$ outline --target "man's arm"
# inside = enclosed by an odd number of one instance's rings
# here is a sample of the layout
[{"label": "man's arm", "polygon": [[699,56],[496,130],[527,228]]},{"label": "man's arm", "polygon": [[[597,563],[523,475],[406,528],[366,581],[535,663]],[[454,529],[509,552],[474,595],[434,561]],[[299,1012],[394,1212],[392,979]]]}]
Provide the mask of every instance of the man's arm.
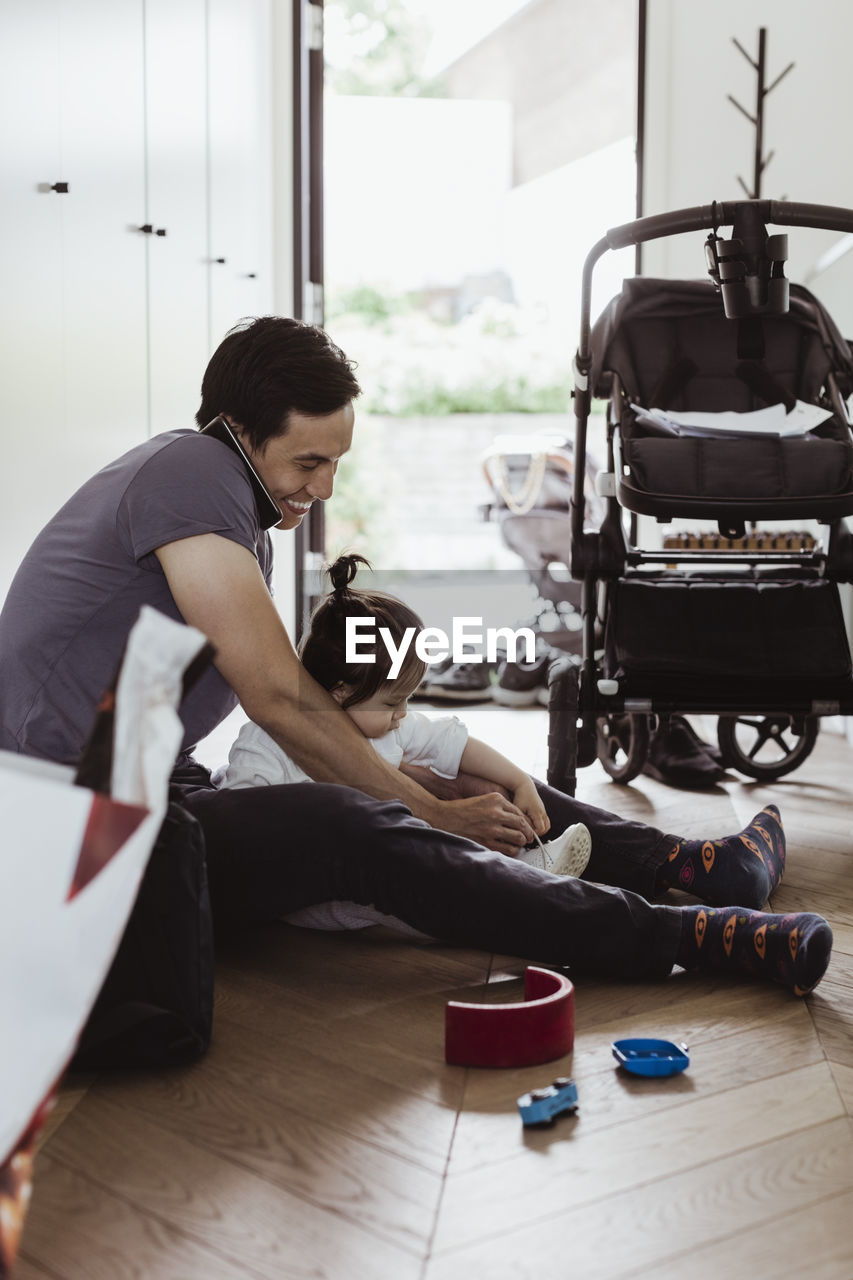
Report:
[{"label": "man's arm", "polygon": [[379,800],[399,798],[416,815],[431,825],[464,835],[501,852],[514,852],[530,837],[527,822],[514,805],[496,794],[449,802],[437,799],[405,775],[382,760],[334,700],[302,667],[268,592],[255,557],[246,548],[217,534],[203,534],[163,545],[155,551],[183,619],[206,635],[216,649],[215,665],[235,693],[247,715],[258,724],[316,781],[339,783],[357,788]]}]

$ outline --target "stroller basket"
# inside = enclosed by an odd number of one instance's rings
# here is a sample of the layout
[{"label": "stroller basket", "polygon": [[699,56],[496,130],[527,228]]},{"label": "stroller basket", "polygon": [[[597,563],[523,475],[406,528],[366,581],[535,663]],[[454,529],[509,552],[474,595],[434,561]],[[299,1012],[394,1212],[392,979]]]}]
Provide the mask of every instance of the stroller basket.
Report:
[{"label": "stroller basket", "polygon": [[851,663],[837,584],[820,577],[776,578],[766,573],[759,576],[666,573],[635,575],[611,584],[606,637],[606,675],[636,683],[654,675],[657,681],[688,676],[695,682],[747,680],[751,683],[784,679],[830,682],[850,679]]}]

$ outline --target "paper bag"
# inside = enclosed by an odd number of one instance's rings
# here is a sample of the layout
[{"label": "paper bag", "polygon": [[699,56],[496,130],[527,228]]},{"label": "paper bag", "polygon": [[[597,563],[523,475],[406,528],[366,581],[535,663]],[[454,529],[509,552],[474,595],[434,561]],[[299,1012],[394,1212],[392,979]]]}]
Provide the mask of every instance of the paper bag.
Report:
[{"label": "paper bag", "polygon": [[147,861],[165,813],[171,771],[184,734],[177,711],[185,668],[207,643],[201,634],[145,606],[129,637],[116,690],[110,797],[73,784],[73,769],[0,751],[0,1038],[3,1048],[0,1070],[0,1278],[11,1271],[30,1191],[31,1166],[38,1133],[49,1111],[50,1102],[105,977],[131,911]]}]

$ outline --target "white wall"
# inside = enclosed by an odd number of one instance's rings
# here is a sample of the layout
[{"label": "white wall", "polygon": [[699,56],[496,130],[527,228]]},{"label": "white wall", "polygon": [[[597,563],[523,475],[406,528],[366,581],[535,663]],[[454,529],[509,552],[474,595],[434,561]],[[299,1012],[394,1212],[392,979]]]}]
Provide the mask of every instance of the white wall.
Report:
[{"label": "white wall", "polygon": [[[457,286],[467,277],[501,271],[510,278],[515,302],[547,322],[549,339],[563,356],[576,346],[582,265],[587,252],[609,226],[633,218],[635,205],[634,138],[626,138],[523,184],[512,186],[512,112],[509,103],[494,101],[326,96],[326,276],[330,288],[338,289],[363,282],[391,292]],[[608,255],[595,277],[594,314],[620,289],[624,275],[633,273],[634,253],[631,249]]]},{"label": "white wall", "polygon": [[[726,98],[730,92],[751,114],[755,109],[756,75],[732,41],[735,36],[753,57],[757,57],[759,26],[767,29],[767,84],[793,60],[795,67],[765,99],[764,150],[776,152],[764,175],[761,197],[853,207],[853,167],[849,164],[853,101],[850,50],[853,39],[853,8],[847,0],[717,0],[711,8],[684,0],[648,0],[644,174],[644,214],[743,197],[736,175],[752,182],[754,133],[751,125]],[[703,275],[702,234],[649,243],[643,250],[643,274],[694,277]],[[853,333],[853,253],[810,284],[847,333]],[[840,239],[836,233],[790,229],[788,278],[802,282],[818,257]]]},{"label": "white wall", "polygon": [[398,291],[447,286],[472,273],[487,273],[502,265],[504,254],[504,205],[511,184],[512,126],[510,106],[504,102],[340,96],[326,95],[325,111],[326,278],[338,286],[364,282]]},{"label": "white wall", "polygon": [[[547,320],[564,353],[573,352],[577,344],[582,273],[585,258],[592,247],[610,226],[630,221],[635,215],[635,138],[629,136],[510,191],[507,218],[507,267],[521,306],[546,308]],[[591,313],[594,319],[621,287],[625,277],[634,274],[635,251],[631,248],[605,254],[594,276]]]},{"label": "white wall", "polygon": [[[4,0],[0,22],[0,231],[0,325],[3,377],[0,393],[0,601],[32,537],[90,473],[153,432],[193,423],[205,361],[225,330],[246,314],[292,313],[292,0],[146,0],[115,0],[105,8],[100,0],[53,0],[38,8],[25,0]],[[278,537],[277,598],[286,620],[292,620],[293,538]],[[140,234],[139,225],[146,220],[168,229],[166,238]],[[52,194],[44,184],[69,180],[69,195]],[[239,94],[239,112],[227,99]]]}]

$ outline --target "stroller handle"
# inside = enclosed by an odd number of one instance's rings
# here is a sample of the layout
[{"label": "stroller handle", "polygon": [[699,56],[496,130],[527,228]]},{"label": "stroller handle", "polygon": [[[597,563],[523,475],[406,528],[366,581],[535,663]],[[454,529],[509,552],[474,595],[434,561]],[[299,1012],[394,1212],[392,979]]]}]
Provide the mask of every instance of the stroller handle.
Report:
[{"label": "stroller handle", "polygon": [[610,229],[593,247],[587,257],[583,271],[578,361],[582,368],[589,355],[591,292],[592,275],[596,262],[607,252],[665,237],[728,225],[734,221],[736,210],[752,203],[763,222],[777,225],[800,226],[844,232],[853,232],[853,209],[815,204],[765,200],[750,201],[714,202],[710,205],[693,207],[645,217]]},{"label": "stroller handle", "polygon": [[[747,202],[715,202],[710,205],[683,209],[639,219],[608,230],[604,238],[609,249],[616,249],[662,237],[731,224],[737,208]],[[760,200],[752,202],[764,222],[776,225],[805,226],[821,229],[853,232],[853,210],[840,207],[782,201]]]}]

